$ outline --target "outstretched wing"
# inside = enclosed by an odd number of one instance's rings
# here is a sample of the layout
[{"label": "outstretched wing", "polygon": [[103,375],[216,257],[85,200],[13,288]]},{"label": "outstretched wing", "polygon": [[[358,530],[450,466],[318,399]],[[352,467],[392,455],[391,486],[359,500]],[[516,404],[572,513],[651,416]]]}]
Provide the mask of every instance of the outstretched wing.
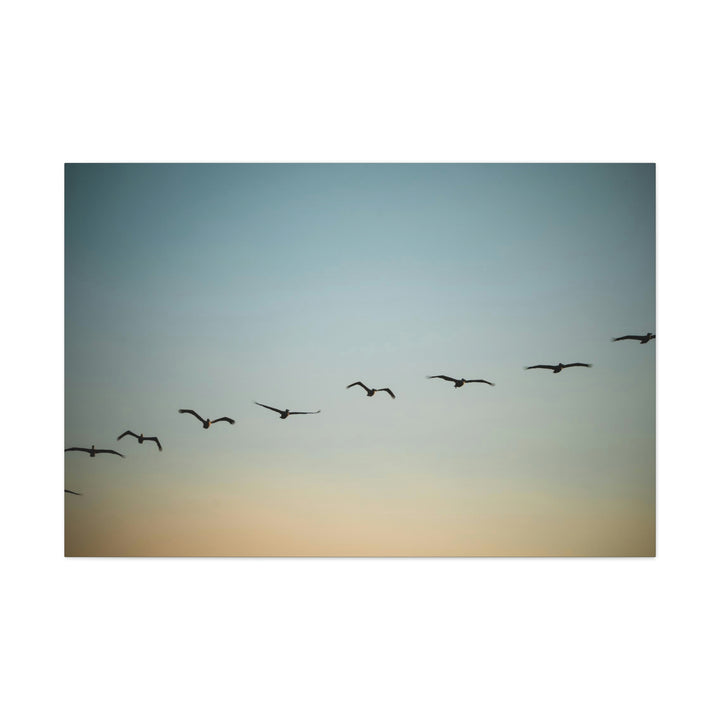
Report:
[{"label": "outstretched wing", "polygon": [[114,454],[124,458],[125,456],[122,454],[116,451],[107,449],[96,449],[95,452],[96,454],[105,453],[110,454]]},{"label": "outstretched wing", "polygon": [[162,447],[157,437],[146,437],[145,440],[148,441],[152,441],[156,442],[157,445],[159,450],[162,451]]},{"label": "outstretched wing", "polygon": [[533,366],[529,366],[524,369],[534,369],[539,368],[548,369],[552,369],[554,370],[556,366],[550,365],[537,365]]},{"label": "outstretched wing", "polygon": [[442,375],[439,375],[435,376],[427,376],[428,379],[432,379],[437,378],[442,379],[448,381],[456,382],[458,381],[454,378],[448,376]]},{"label": "outstretched wing", "polygon": [[321,412],[319,409],[318,411],[306,412],[297,411],[289,412],[288,415],[301,414],[317,414]]},{"label": "outstretched wing", "polygon": [[276,408],[259,403],[255,401],[255,404],[274,411],[282,415],[283,411]]},{"label": "outstretched wing", "polygon": [[564,367],[572,367],[576,366],[581,367],[591,367],[591,364],[583,363],[568,363],[570,364],[565,364]]},{"label": "outstretched wing", "polygon": [[358,381],[346,386],[346,390],[354,386],[358,385],[360,386],[367,391],[369,391],[369,389],[365,384],[360,381]]},{"label": "outstretched wing", "polygon": [[227,423],[234,424],[235,420],[231,418],[225,416],[211,421],[212,424],[222,421],[229,422]]},{"label": "outstretched wing", "polygon": [[466,383],[484,383],[493,386],[496,384],[483,379],[477,379],[475,380],[466,380]]},{"label": "outstretched wing", "polygon": [[194,415],[199,421],[204,423],[205,421],[198,413],[191,409],[181,409],[177,411],[182,414],[182,413],[186,413]]},{"label": "outstretched wing", "polygon": [[613,341],[617,341],[629,339],[637,340],[641,340],[645,338],[643,336],[627,335],[625,336],[620,337],[616,338],[613,338]]},{"label": "outstretched wing", "polygon": [[75,447],[65,448],[65,452],[72,451],[81,451],[89,453],[91,452],[91,450],[87,448]]},{"label": "outstretched wing", "polygon": [[387,392],[394,400],[396,396],[395,395],[390,388],[381,388],[383,389],[378,389],[377,392],[385,391],[386,392]]},{"label": "outstretched wing", "polygon": [[64,492],[67,493],[80,496],[83,494],[79,493],[66,489],[65,488]]},{"label": "outstretched wing", "polygon": [[121,438],[122,438],[128,435],[130,435],[136,438],[140,437],[139,436],[133,432],[128,430],[123,433],[117,437],[118,442]]}]

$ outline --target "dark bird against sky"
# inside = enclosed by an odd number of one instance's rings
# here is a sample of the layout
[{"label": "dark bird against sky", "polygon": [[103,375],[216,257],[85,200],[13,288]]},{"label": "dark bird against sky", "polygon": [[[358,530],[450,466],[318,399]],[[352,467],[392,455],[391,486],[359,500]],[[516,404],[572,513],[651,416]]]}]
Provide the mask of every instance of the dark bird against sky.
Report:
[{"label": "dark bird against sky", "polygon": [[269,406],[259,403],[255,401],[255,405],[256,404],[280,414],[280,419],[286,419],[289,415],[302,414],[315,414],[320,413],[320,410],[311,412],[289,411],[288,409],[282,410]]},{"label": "dark bird against sky", "polygon": [[117,437],[118,442],[122,437],[129,435],[133,437],[137,438],[139,444],[141,444],[145,441],[151,441],[156,443],[160,451],[162,451],[162,447],[157,437],[145,437],[142,433],[139,435],[129,430],[128,430],[123,433]]},{"label": "dark bird against sky", "polygon": [[104,453],[113,454],[117,455],[121,457],[125,457],[124,455],[116,451],[107,449],[96,449],[94,445],[92,445],[91,448],[86,448],[76,447],[66,448],[64,452],[73,451],[80,451],[89,453],[90,457],[95,457],[96,454]]},{"label": "dark bird against sky", "polygon": [[460,379],[459,380],[448,376],[442,375],[435,376],[427,376],[428,379],[432,379],[437,378],[452,382],[453,382],[455,388],[459,388],[468,383],[484,383],[489,385],[494,386],[494,383],[488,381],[483,379],[474,379],[470,380]]},{"label": "dark bird against sky", "polygon": [[573,367],[590,367],[593,365],[584,363],[572,363],[566,364],[560,363],[556,365],[538,365],[526,367],[525,369],[537,369],[535,368],[549,369],[553,370],[553,373],[557,373],[561,372],[564,368]]},{"label": "dark bird against sky", "polygon": [[387,392],[395,400],[395,396],[390,388],[373,389],[369,388],[363,383],[360,381],[358,381],[346,386],[346,390],[350,388],[357,385],[362,387],[366,392],[368,397],[372,397],[376,392]]},{"label": "dark bird against sky", "polygon": [[644,336],[632,335],[628,335],[616,338],[612,338],[613,342],[630,339],[640,341],[641,344],[645,344],[649,341],[655,339],[656,335],[653,333],[648,333]]},{"label": "dark bird against sky", "polygon": [[182,414],[183,413],[191,414],[195,416],[203,425],[203,429],[208,429],[212,424],[223,421],[231,424],[235,424],[235,420],[228,417],[221,417],[211,421],[210,419],[203,419],[198,413],[193,410],[189,409],[181,409],[177,411]]}]

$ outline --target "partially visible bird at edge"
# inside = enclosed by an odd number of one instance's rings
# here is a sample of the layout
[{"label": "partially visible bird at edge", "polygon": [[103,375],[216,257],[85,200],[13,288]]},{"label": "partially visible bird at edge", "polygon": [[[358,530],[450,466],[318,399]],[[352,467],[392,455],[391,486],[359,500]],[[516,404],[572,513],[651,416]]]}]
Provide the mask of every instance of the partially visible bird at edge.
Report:
[{"label": "partially visible bird at edge", "polygon": [[124,455],[116,451],[108,449],[96,449],[93,444],[90,448],[74,447],[66,448],[64,452],[73,451],[80,451],[89,453],[90,457],[95,457],[96,454],[104,453],[117,455],[121,457],[125,457]]},{"label": "partially visible bird at edge", "polygon": [[652,340],[657,336],[653,333],[648,333],[645,335],[640,336],[636,335],[627,335],[615,338],[611,338],[613,342],[630,339],[633,340],[638,340],[641,344],[645,344]]}]

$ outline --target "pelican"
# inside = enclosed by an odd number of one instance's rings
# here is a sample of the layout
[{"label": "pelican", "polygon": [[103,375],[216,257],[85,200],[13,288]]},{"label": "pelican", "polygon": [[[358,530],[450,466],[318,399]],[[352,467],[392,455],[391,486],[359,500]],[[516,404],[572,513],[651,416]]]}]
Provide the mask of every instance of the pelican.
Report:
[{"label": "pelican", "polygon": [[302,414],[317,414],[321,412],[320,410],[311,412],[288,411],[288,409],[282,410],[256,402],[255,404],[274,411],[280,414],[280,419],[286,419],[289,415]]},{"label": "pelican", "polygon": [[580,363],[574,363],[566,364],[560,363],[556,365],[538,365],[526,367],[525,369],[533,369],[538,368],[549,369],[553,370],[553,373],[559,373],[565,368],[578,366],[579,367],[592,367],[592,364]]},{"label": "pelican", "polygon": [[428,379],[432,379],[437,378],[452,382],[453,382],[455,388],[459,388],[468,383],[484,383],[493,386],[496,384],[483,379],[475,379],[471,380],[459,379],[459,380],[448,376],[442,375],[438,375],[436,376],[427,376]]},{"label": "pelican", "polygon": [[137,438],[139,444],[141,444],[145,441],[154,441],[157,445],[159,450],[162,451],[162,447],[157,437],[144,437],[144,434],[137,435],[137,434],[129,430],[128,430],[123,433],[117,437],[118,442],[122,437],[129,435]]},{"label": "pelican", "polygon": [[614,342],[628,339],[640,341],[641,344],[645,344],[651,340],[655,339],[656,335],[653,333],[648,333],[643,336],[632,335],[628,335],[612,339]]},{"label": "pelican", "polygon": [[64,452],[73,451],[80,451],[89,453],[90,457],[95,457],[96,454],[103,453],[114,454],[124,458],[124,455],[116,451],[107,449],[96,449],[94,445],[92,445],[91,448],[86,448],[76,447],[66,448]]},{"label": "pelican", "polygon": [[198,420],[202,422],[204,429],[208,429],[210,425],[221,421],[229,422],[230,424],[234,424],[236,421],[228,417],[221,417],[211,421],[210,419],[203,419],[198,413],[193,410],[189,409],[181,409],[177,411],[180,413],[188,413],[194,415]]},{"label": "pelican", "polygon": [[65,488],[64,492],[67,493],[80,496],[83,494],[79,493],[66,489]]},{"label": "pelican", "polygon": [[384,391],[388,393],[394,400],[396,397],[390,388],[373,389],[369,388],[363,383],[360,381],[358,381],[346,386],[346,390],[350,388],[357,385],[361,386],[366,392],[368,397],[372,397],[376,392],[380,392]]}]

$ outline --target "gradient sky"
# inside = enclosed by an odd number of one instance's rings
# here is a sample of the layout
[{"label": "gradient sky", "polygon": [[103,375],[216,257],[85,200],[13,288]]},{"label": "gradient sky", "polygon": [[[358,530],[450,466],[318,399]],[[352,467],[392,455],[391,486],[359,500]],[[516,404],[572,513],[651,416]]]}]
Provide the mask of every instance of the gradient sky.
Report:
[{"label": "gradient sky", "polygon": [[[66,165],[65,361],[67,446],[97,446],[123,451],[127,458],[65,454],[65,487],[84,496],[65,495],[66,555],[653,555],[655,551],[655,343],[609,342],[614,335],[655,332],[655,165],[502,165],[100,165]],[[182,407],[237,420],[205,430],[194,418],[176,412]],[[491,379],[497,386],[470,385],[458,390],[429,374]],[[594,366],[560,372],[522,369],[528,364],[589,361]],[[165,451],[115,437],[126,429],[160,437]],[[252,402],[322,413],[283,420]],[[396,399],[344,387],[355,380],[395,390]]]}]

